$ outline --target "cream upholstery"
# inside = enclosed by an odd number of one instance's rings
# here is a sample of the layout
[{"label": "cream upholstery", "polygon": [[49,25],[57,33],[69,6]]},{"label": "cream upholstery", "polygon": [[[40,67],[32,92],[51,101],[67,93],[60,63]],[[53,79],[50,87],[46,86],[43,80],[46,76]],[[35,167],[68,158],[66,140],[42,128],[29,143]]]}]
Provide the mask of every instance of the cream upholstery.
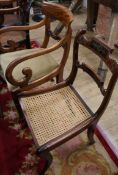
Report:
[{"label": "cream upholstery", "polygon": [[[32,72],[32,77],[30,81],[35,80],[38,78],[40,78],[45,75],[49,73],[57,67],[58,65],[56,61],[54,59],[50,54],[45,54],[44,56],[40,56],[23,62],[16,66],[13,72],[13,75],[16,80],[21,80],[23,77],[22,70],[27,67],[31,68]],[[0,56],[0,64],[4,74],[4,78],[5,77],[5,73],[6,69],[11,62],[15,60],[15,59],[20,57],[23,56],[23,57],[30,54],[31,53],[38,51],[41,48],[36,48],[34,49],[27,49],[13,52],[2,54]],[[8,82],[7,81],[8,87],[11,91],[15,87]]]}]

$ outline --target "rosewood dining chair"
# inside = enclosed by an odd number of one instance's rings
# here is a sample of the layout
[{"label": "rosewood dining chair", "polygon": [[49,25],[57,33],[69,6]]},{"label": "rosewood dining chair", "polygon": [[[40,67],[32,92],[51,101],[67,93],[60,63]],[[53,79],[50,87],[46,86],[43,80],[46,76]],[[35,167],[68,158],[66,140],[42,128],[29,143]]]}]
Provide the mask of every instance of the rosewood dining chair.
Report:
[{"label": "rosewood dining chair", "polygon": [[[73,58],[72,69],[70,75],[64,80],[56,84],[48,85],[42,89],[33,88],[29,90],[26,88],[29,81],[29,77],[31,76],[30,70],[24,81],[17,83],[18,87],[20,84],[20,89],[14,94],[18,97],[19,106],[18,110],[21,117],[21,114],[26,120],[31,132],[35,142],[37,149],[37,155],[41,158],[45,159],[46,163],[44,169],[38,174],[43,175],[49,167],[52,161],[52,156],[50,152],[57,147],[84,131],[87,130],[87,135],[89,140],[89,144],[94,144],[94,133],[97,124],[104,112],[107,107],[111,97],[114,88],[118,78],[118,64],[111,56],[113,50],[102,41],[95,37],[92,37],[88,39],[85,36],[85,30],[80,30],[77,34],[74,41],[73,50]],[[83,74],[86,74],[96,83],[99,90],[103,96],[103,99],[95,112],[89,107],[82,97],[76,90],[73,85],[77,76],[77,70],[83,70]],[[84,47],[88,49],[98,56],[107,66],[111,72],[111,76],[108,83],[107,87],[97,74],[84,62],[83,63],[82,58],[80,62],[78,55],[80,47]],[[13,78],[12,73],[13,67],[15,67],[17,62],[19,65],[22,59],[20,57],[17,61],[7,66],[5,75],[7,80],[12,84],[15,80]],[[47,81],[43,76],[43,83]],[[25,68],[24,72],[27,70]],[[95,89],[90,89],[93,91]],[[61,69],[58,70],[61,71]]]}]

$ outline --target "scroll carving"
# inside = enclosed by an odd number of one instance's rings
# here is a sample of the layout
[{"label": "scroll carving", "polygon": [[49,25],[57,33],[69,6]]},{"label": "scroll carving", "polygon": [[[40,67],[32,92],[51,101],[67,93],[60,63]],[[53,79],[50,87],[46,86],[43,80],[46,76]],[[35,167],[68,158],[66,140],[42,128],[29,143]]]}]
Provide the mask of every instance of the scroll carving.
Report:
[{"label": "scroll carving", "polygon": [[30,78],[31,80],[32,74],[32,70],[28,67],[27,67],[22,70],[22,74],[25,76],[21,79],[23,80],[16,80],[12,75],[13,70],[11,69],[12,70],[8,69],[6,71],[6,78],[8,79],[11,84],[13,84],[13,85],[18,87],[18,86],[22,88],[23,87],[27,85],[28,85]]}]

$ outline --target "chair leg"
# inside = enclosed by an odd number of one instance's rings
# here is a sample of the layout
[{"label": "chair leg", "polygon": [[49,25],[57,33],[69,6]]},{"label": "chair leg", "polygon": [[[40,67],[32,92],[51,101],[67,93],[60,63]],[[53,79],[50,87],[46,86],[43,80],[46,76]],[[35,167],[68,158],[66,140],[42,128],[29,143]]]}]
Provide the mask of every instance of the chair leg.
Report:
[{"label": "chair leg", "polygon": [[42,152],[44,153],[39,154],[41,153],[38,153],[38,156],[41,156],[39,157],[45,159],[46,163],[44,167],[40,172],[39,175],[45,175],[45,173],[48,169],[50,166],[52,162],[53,158],[50,152]]},{"label": "chair leg", "polygon": [[24,119],[24,115],[20,105],[19,102],[18,98],[16,94],[12,92],[12,97],[16,108],[19,114],[20,118],[20,119]]},{"label": "chair leg", "polygon": [[89,145],[91,145],[95,143],[94,137],[94,133],[95,127],[93,125],[89,127],[87,131],[87,135],[89,140]]}]

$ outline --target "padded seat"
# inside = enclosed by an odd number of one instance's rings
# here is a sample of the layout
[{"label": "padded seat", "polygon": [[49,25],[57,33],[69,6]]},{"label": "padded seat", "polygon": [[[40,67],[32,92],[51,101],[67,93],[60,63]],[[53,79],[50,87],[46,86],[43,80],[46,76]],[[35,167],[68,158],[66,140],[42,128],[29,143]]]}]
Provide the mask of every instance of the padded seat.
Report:
[{"label": "padded seat", "polygon": [[33,132],[34,137],[35,136],[34,141],[35,139],[37,144],[38,142],[38,146],[42,145],[61,135],[67,131],[73,129],[71,128],[75,127],[81,123],[87,121],[85,120],[90,119],[90,114],[82,103],[69,86],[62,88],[54,91],[30,97],[22,98],[21,100],[21,104],[22,104],[26,114],[26,118],[29,125],[29,126]]},{"label": "padded seat", "polygon": [[[30,82],[37,79],[42,77],[46,75],[58,67],[58,65],[56,61],[54,59],[51,54],[47,53],[49,54],[47,54],[27,60],[21,63],[17,66],[15,68],[13,71],[13,75],[16,80],[22,80],[23,76],[22,72],[23,68],[30,67],[32,71],[32,77],[30,81]],[[27,49],[13,52],[2,54],[0,56],[0,64],[5,78],[6,67],[7,68],[10,63],[20,57],[32,54],[33,53],[40,50],[42,48],[37,48],[33,49]],[[11,90],[13,90],[15,87],[12,85],[6,80],[8,85],[8,88]]]}]

